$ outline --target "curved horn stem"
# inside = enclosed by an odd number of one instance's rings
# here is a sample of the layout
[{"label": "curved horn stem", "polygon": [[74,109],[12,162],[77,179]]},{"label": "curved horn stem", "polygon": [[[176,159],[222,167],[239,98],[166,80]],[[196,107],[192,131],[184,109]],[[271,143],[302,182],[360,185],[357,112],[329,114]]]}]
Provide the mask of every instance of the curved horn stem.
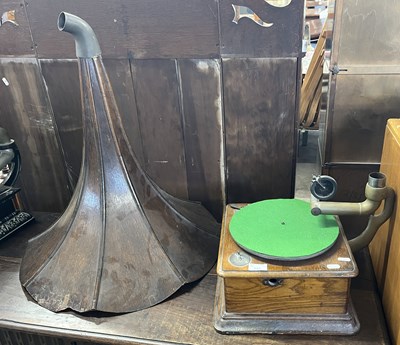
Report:
[{"label": "curved horn stem", "polygon": [[87,22],[80,18],[76,16],[66,12],[60,12],[57,23],[58,29],[72,34],[75,40],[76,49],[76,53],[77,57],[82,58],[93,58],[101,55],[101,50],[98,41],[94,32]]}]

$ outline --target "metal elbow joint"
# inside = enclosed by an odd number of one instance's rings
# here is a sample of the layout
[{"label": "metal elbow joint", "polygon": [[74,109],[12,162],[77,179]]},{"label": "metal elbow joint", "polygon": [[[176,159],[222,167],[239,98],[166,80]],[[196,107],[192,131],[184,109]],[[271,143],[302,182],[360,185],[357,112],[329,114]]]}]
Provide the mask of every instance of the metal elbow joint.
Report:
[{"label": "metal elbow joint", "polygon": [[75,40],[76,52],[77,57],[82,58],[93,58],[101,55],[101,50],[97,39],[95,34],[93,30],[88,23],[79,17],[69,13],[65,12],[61,12],[58,17],[57,26],[60,31],[64,31],[72,34]]},{"label": "metal elbow joint", "polygon": [[[311,213],[316,216],[322,214],[339,215],[370,215],[368,224],[365,230],[357,237],[349,241],[350,246],[353,251],[356,251],[363,248],[368,245],[381,225],[391,216],[393,210],[395,198],[394,190],[390,187],[386,186],[386,176],[379,172],[370,173],[365,189],[366,200],[360,203],[346,202],[337,202],[321,201],[313,195],[311,197]],[[375,212],[379,207],[383,201],[385,201],[383,210],[379,215],[374,215]]]}]

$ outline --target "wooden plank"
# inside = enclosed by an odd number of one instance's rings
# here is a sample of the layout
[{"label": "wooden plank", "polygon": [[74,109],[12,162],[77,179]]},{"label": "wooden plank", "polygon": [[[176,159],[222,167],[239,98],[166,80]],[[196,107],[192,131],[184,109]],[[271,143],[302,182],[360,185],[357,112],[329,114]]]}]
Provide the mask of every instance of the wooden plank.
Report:
[{"label": "wooden plank", "polygon": [[[379,231],[370,245],[371,256],[379,288],[382,295],[382,300],[386,318],[389,328],[389,332],[394,344],[398,344],[400,340],[400,305],[399,292],[400,272],[398,264],[400,257],[399,251],[400,237],[400,203],[397,202],[391,219],[381,226]],[[381,170],[387,177],[387,184],[395,190],[398,199],[400,191],[400,135],[399,130],[400,124],[400,120],[396,119],[390,119],[386,128],[384,144],[382,153]]]},{"label": "wooden plank", "polygon": [[201,201],[213,214],[217,219],[221,219],[225,198],[224,183],[223,130],[221,84],[221,65],[219,60],[179,60],[178,64],[181,84],[185,151],[189,199]]},{"label": "wooden plank", "polygon": [[127,0],[109,1],[85,0],[77,2],[66,2],[62,0],[38,0],[29,4],[27,9],[32,29],[32,35],[37,46],[38,56],[42,58],[70,58],[75,56],[73,40],[57,30],[56,23],[58,14],[62,11],[73,13],[85,19],[93,28],[99,40],[104,57],[127,57],[128,54],[138,58],[199,57],[216,57],[218,53],[218,35],[217,2],[213,0],[171,0],[167,2],[163,0],[145,0],[131,1]]},{"label": "wooden plank", "polygon": [[188,195],[182,121],[179,94],[179,86],[177,77],[175,60],[132,60],[131,67],[141,134],[144,153],[144,168],[149,175],[159,186],[172,195],[186,199]]},{"label": "wooden plank", "polygon": [[318,122],[318,116],[316,113],[321,95],[322,91],[323,68],[324,60],[326,37],[326,32],[324,29],[322,34],[319,38],[312,57],[301,87],[299,117],[300,123],[304,128],[308,128],[314,122]]},{"label": "wooden plank", "polygon": [[129,142],[136,156],[141,164],[144,163],[142,142],[141,137],[139,121],[137,113],[137,109],[135,95],[129,61],[128,59],[105,59],[103,61],[111,83],[115,97],[121,116],[125,132]]},{"label": "wooden plank", "polygon": [[310,128],[310,127],[314,129],[318,127],[319,119],[319,110],[322,92],[322,82],[323,82],[322,78],[321,78],[314,94],[308,110],[307,112],[308,114],[307,118],[305,120],[304,124],[304,128]]},{"label": "wooden plank", "polygon": [[303,19],[304,1],[292,1],[288,6],[280,8],[272,6],[264,1],[253,1],[239,0],[234,2],[234,5],[245,6],[251,9],[259,17],[265,22],[274,24],[269,27],[263,27],[257,24],[253,21],[247,18],[240,19],[236,25],[233,21],[234,13],[231,0],[219,0],[220,12],[221,50],[221,55],[226,57],[234,55],[248,57],[297,57],[301,55],[301,50],[303,27]]},{"label": "wooden plank", "polygon": [[40,63],[43,77],[45,81],[53,111],[57,128],[65,158],[69,182],[72,189],[76,185],[80,170],[82,155],[82,110],[80,89],[79,82],[78,66],[76,60],[41,60]]},{"label": "wooden plank", "polygon": [[251,202],[271,198],[288,198],[293,196],[294,186],[293,172],[294,174],[295,146],[295,114],[297,67],[297,59],[223,59],[226,152],[227,176],[227,202]]},{"label": "wooden plank", "polygon": [[4,23],[0,29],[0,40],[1,44],[0,49],[0,56],[35,56],[35,48],[32,39],[29,24],[26,13],[25,3],[17,0],[5,0],[1,2],[0,11],[0,17],[4,12],[15,10],[15,20],[19,26],[17,26],[9,22]]},{"label": "wooden plank", "polygon": [[41,211],[60,211],[64,209],[71,195],[68,186],[67,177],[65,171],[64,158],[58,141],[51,108],[36,59],[26,59],[0,60],[0,75],[8,80],[8,86],[4,83],[0,83],[0,102],[1,106],[0,119],[1,123],[9,132],[10,136],[14,138],[20,150],[22,158],[22,170],[18,183],[22,189],[21,193],[27,209]]}]

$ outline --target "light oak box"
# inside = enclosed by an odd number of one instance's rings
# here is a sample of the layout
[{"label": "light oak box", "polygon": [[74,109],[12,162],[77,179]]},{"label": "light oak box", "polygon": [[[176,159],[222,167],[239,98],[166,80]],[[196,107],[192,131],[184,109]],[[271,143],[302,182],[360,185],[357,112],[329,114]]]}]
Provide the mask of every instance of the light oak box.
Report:
[{"label": "light oak box", "polygon": [[[351,302],[349,292],[351,278],[358,276],[358,269],[344,235],[339,221],[340,232],[338,240],[326,253],[312,259],[282,262],[267,260],[248,254],[236,245],[229,233],[229,224],[236,210],[237,203],[234,208],[230,205],[226,206],[222,227],[217,269],[218,279],[214,315],[214,325],[217,330],[224,333],[300,333],[353,334],[359,330],[359,323]],[[235,258],[244,258],[242,267],[234,261]],[[246,265],[246,257],[251,259]]]}]

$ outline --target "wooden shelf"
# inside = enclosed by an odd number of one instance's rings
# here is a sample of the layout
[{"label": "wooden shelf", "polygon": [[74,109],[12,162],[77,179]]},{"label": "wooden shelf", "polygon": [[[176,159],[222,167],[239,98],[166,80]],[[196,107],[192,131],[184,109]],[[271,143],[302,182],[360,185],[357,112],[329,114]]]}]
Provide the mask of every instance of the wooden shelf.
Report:
[{"label": "wooden shelf", "polygon": [[368,254],[363,252],[356,256],[360,271],[360,275],[352,281],[352,298],[361,323],[361,331],[355,336],[301,336],[287,335],[283,336],[273,335],[221,335],[214,330],[212,318],[217,277],[214,269],[199,282],[186,285],[165,302],[148,309],[133,313],[112,316],[107,314],[91,313],[83,315],[72,312],[54,313],[39,306],[26,295],[19,282],[19,264],[28,238],[45,230],[57,217],[53,214],[36,215],[37,222],[23,229],[0,244],[0,281],[1,285],[0,296],[0,339],[7,338],[17,339],[15,344],[24,344],[23,339],[26,333],[35,334],[28,344],[54,344],[53,338],[59,338],[58,344],[70,344],[70,338],[80,344],[91,342],[97,343],[130,344],[182,344],[205,345],[215,344],[224,345],[272,344],[276,345],[293,343],[300,344],[389,344],[387,335]]}]

